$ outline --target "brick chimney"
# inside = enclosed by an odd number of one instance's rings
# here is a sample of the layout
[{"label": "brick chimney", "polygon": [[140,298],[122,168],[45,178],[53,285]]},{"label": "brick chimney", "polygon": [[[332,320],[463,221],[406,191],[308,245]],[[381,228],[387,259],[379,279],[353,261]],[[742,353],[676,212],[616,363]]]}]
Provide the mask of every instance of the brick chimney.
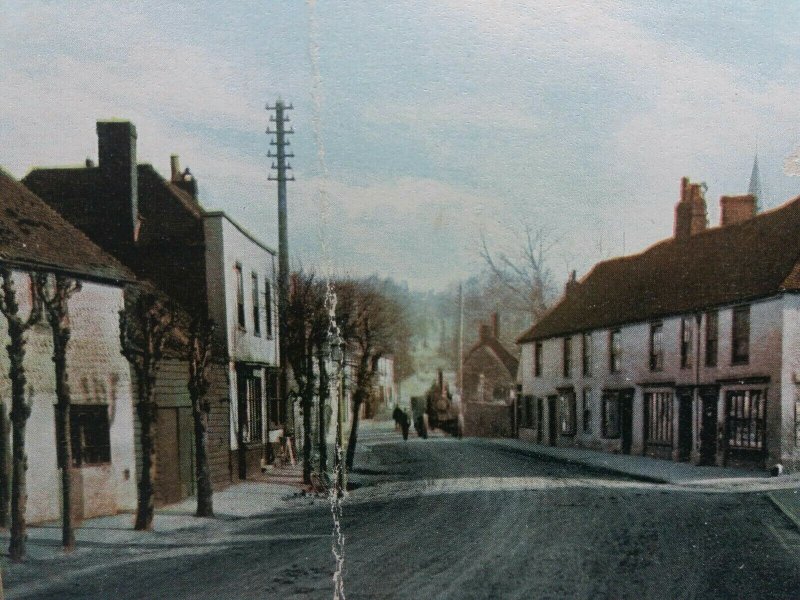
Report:
[{"label": "brick chimney", "polygon": [[681,192],[680,199],[675,208],[674,237],[679,240],[685,240],[707,228],[707,213],[704,195],[705,184],[690,183],[688,178],[684,177],[681,180]]},{"label": "brick chimney", "polygon": [[572,270],[568,279],[565,285],[565,295],[568,295],[575,291],[579,285],[576,278],[576,271]]},{"label": "brick chimney", "polygon": [[491,316],[491,334],[495,339],[499,339],[499,317],[497,312],[493,312]]},{"label": "brick chimney", "polygon": [[197,181],[191,173],[188,167],[182,172],[180,170],[180,165],[179,156],[175,154],[170,156],[171,168],[171,182],[178,187],[190,194],[193,200],[197,201]]},{"label": "brick chimney", "polygon": [[746,195],[728,196],[721,196],[720,201],[721,216],[720,225],[725,226],[745,221],[755,216],[756,212],[756,197],[750,193]]},{"label": "brick chimney", "polygon": [[124,250],[134,242],[136,229],[138,222],[138,178],[136,149],[137,135],[135,126],[127,121],[97,121],[99,171],[102,182],[99,192],[104,210],[100,211],[100,229],[109,248]]},{"label": "brick chimney", "polygon": [[483,342],[491,338],[492,334],[492,330],[491,325],[486,324],[482,323],[479,326],[479,341]]}]

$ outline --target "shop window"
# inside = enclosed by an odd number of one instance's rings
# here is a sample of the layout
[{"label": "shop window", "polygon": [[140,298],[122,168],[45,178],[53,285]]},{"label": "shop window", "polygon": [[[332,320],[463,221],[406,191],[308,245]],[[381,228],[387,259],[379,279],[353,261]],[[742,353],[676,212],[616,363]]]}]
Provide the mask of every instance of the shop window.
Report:
[{"label": "shop window", "polygon": [[602,433],[605,438],[619,438],[621,433],[620,422],[620,403],[619,394],[615,392],[604,392],[602,400]]},{"label": "shop window", "polygon": [[568,436],[576,435],[576,394],[572,391],[560,393],[559,399],[560,431],[561,435]]},{"label": "shop window", "polygon": [[665,445],[672,446],[673,434],[673,395],[669,392],[653,392],[644,394],[645,422],[645,438],[648,444]]},{"label": "shop window", "polygon": [[742,450],[761,451],[765,449],[766,417],[766,395],[764,390],[739,390],[727,392],[726,420],[727,424],[728,450]]}]

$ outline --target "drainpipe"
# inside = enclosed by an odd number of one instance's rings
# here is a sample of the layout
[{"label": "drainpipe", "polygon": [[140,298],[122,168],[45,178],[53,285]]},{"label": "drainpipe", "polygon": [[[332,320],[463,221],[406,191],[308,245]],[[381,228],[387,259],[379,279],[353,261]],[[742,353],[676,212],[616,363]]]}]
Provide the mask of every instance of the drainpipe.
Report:
[{"label": "drainpipe", "polygon": [[[693,394],[693,406],[692,439],[692,449],[698,454],[700,450],[699,445],[699,432],[700,427],[696,427],[697,423],[702,424],[699,389],[700,381],[701,349],[701,342],[700,344],[701,335],[702,313],[698,312],[695,316],[697,328],[696,337],[695,368],[695,384]],[[693,459],[690,454],[690,461]]]}]

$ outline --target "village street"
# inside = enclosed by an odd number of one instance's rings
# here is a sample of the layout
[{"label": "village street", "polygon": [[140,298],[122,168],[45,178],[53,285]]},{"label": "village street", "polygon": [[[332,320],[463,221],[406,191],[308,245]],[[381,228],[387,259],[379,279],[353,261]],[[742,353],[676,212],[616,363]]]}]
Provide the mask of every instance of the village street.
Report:
[{"label": "village street", "polygon": [[[591,472],[581,467],[538,460],[490,440],[413,437],[406,443],[386,426],[365,430],[352,483],[357,486],[345,504],[345,590],[348,598],[793,598],[800,587],[800,534],[761,494],[702,493]],[[126,598],[331,598],[331,515],[327,501],[295,498],[285,508],[263,516],[218,522],[210,529],[187,529],[168,538],[172,541],[114,550],[110,544],[82,545],[74,556],[30,564],[47,575],[31,584],[17,580],[13,566],[5,573],[7,598]]]}]

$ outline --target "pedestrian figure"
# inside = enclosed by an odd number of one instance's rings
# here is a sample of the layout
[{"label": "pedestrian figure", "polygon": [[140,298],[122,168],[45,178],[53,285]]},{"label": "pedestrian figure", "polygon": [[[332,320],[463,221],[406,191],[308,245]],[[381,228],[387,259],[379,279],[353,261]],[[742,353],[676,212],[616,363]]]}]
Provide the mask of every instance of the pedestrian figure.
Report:
[{"label": "pedestrian figure", "polygon": [[405,411],[400,408],[399,406],[395,406],[393,413],[393,418],[395,422],[396,426],[400,427],[402,434],[404,440],[407,440],[410,426],[410,420],[408,416]]}]

